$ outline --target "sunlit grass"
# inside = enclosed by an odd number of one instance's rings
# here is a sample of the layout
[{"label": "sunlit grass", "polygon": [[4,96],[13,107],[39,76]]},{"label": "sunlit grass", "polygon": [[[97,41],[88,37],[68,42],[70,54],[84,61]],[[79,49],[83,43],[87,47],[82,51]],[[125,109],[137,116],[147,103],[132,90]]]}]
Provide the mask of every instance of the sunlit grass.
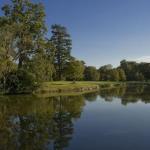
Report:
[{"label": "sunlit grass", "polygon": [[98,82],[94,81],[75,81],[77,82],[69,81],[56,81],[52,82],[46,82],[42,83],[36,92],[37,93],[53,93],[57,92],[55,93],[62,92],[82,92],[87,91],[98,90],[101,85],[102,88],[106,88],[111,87],[115,84],[118,84],[118,82],[102,82],[96,81]]}]

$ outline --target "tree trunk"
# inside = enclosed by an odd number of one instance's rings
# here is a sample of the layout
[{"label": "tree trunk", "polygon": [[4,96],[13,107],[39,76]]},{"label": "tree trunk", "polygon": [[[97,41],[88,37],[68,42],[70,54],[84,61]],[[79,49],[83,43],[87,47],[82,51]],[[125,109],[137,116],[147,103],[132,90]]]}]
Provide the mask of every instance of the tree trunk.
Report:
[{"label": "tree trunk", "polygon": [[18,69],[22,68],[23,63],[22,58],[20,55],[18,66]]}]

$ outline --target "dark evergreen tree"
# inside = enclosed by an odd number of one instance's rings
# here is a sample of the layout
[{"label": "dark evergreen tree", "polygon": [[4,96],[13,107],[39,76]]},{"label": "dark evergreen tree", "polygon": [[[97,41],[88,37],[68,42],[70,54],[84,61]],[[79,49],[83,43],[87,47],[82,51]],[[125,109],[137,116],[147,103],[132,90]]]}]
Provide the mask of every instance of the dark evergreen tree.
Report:
[{"label": "dark evergreen tree", "polygon": [[70,60],[71,56],[70,54],[72,46],[72,42],[69,34],[67,31],[66,27],[60,25],[54,24],[56,25],[52,25],[52,35],[51,40],[55,47],[55,57],[54,62],[56,70],[57,79],[60,80],[62,80],[63,76],[62,77],[64,69],[67,62]]}]

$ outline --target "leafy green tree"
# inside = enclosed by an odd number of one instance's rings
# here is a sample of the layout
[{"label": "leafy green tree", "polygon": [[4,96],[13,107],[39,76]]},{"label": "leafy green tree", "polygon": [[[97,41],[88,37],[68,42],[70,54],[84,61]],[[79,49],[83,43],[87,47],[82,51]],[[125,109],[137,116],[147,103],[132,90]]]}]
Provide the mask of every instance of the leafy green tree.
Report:
[{"label": "leafy green tree", "polygon": [[138,67],[139,68],[138,72],[142,73],[143,77],[144,75],[144,80],[148,80],[146,81],[150,80],[150,63],[140,63]]},{"label": "leafy green tree", "polygon": [[25,69],[29,72],[33,73],[35,75],[37,82],[50,81],[54,80],[53,79],[53,76],[55,72],[55,69],[53,64],[53,60],[54,54],[53,54],[55,49],[54,48],[54,47],[50,41],[48,41],[45,39],[46,40],[41,40],[39,45],[38,52],[32,56],[32,58],[28,60],[24,66],[22,67]]},{"label": "leafy green tree", "polygon": [[136,62],[132,61],[129,61],[123,60],[120,62],[120,66],[124,71],[126,75],[127,80],[130,81],[134,81],[135,79],[135,75],[137,71],[138,73],[138,66]]},{"label": "leafy green tree", "polygon": [[5,89],[5,84],[8,73],[9,73],[16,68],[16,66],[13,61],[13,56],[12,58],[13,54],[12,47],[13,45],[12,44],[14,33],[12,29],[15,27],[13,26],[8,25],[6,26],[0,27],[0,81],[1,87]]},{"label": "leafy green tree", "polygon": [[66,28],[66,27],[60,25],[54,24],[56,25],[52,25],[52,35],[51,40],[55,47],[55,57],[54,62],[56,70],[57,75],[57,79],[60,80],[62,79],[63,71],[65,67],[66,64],[70,59],[71,58],[70,53],[72,46],[72,42],[69,34]]},{"label": "leafy green tree", "polygon": [[105,65],[99,68],[100,78],[100,80],[105,81],[110,80],[110,76],[109,72],[112,68],[112,65],[110,64],[106,65]]},{"label": "leafy green tree", "polygon": [[135,80],[138,81],[144,81],[144,75],[141,73],[137,72],[135,75]]},{"label": "leafy green tree", "polygon": [[137,81],[150,80],[150,64],[148,63],[138,63],[136,62],[123,60],[123,61],[120,62],[120,69],[121,67],[124,71],[126,75],[127,80],[132,81]]},{"label": "leafy green tree", "polygon": [[84,75],[85,80],[90,81],[98,81],[100,77],[100,75],[96,68],[97,67],[90,66],[88,66],[85,68]]},{"label": "leafy green tree", "polygon": [[114,81],[119,81],[120,77],[119,79],[119,73],[117,69],[111,69],[111,71],[110,69],[108,73],[109,75],[109,79],[107,80]]},{"label": "leafy green tree", "polygon": [[10,4],[4,5],[2,9],[4,13],[4,16],[0,19],[1,21],[0,26],[12,25],[16,23],[17,28],[15,28],[15,36],[12,38],[14,39],[13,46],[13,50],[15,51],[15,55],[14,58],[18,63],[18,68],[21,68],[26,61],[38,50],[39,45],[39,41],[42,39],[45,32],[46,31],[44,17],[45,19],[45,14],[44,9],[41,3],[36,4],[31,2],[30,0],[11,0],[12,3]]},{"label": "leafy green tree", "polygon": [[32,60],[27,63],[27,70],[35,75],[36,79],[37,82],[50,81],[54,80],[53,79],[53,75],[55,71],[54,66],[49,60],[47,57],[48,56],[42,53],[37,53],[32,59]]},{"label": "leafy green tree", "polygon": [[100,80],[107,81],[125,81],[126,80],[126,76],[124,70],[120,68],[112,68],[110,65],[109,68],[106,64],[105,66],[103,66],[99,69],[100,75]]},{"label": "leafy green tree", "polygon": [[126,81],[126,76],[124,70],[120,68],[117,69],[117,70],[119,74],[119,81]]},{"label": "leafy green tree", "polygon": [[110,64],[106,64],[108,65],[105,65],[101,67],[100,66],[100,70],[104,71],[109,70],[110,70],[114,67]]},{"label": "leafy green tree", "polygon": [[71,61],[66,64],[65,71],[65,76],[67,80],[79,80],[83,79],[84,67],[84,65],[82,61],[77,60],[73,60]]}]

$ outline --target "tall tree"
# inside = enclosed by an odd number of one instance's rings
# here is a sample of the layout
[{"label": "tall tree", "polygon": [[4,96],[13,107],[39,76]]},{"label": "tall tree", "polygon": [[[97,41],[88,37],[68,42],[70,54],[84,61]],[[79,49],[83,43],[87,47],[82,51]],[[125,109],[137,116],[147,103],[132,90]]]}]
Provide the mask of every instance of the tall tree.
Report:
[{"label": "tall tree", "polygon": [[13,44],[15,52],[15,56],[14,58],[18,63],[18,68],[21,68],[28,58],[30,58],[34,52],[35,53],[38,49],[38,45],[40,40],[42,39],[45,32],[46,31],[44,17],[45,19],[45,14],[43,6],[41,3],[36,4],[31,2],[30,0],[11,0],[12,3],[10,4],[5,5],[2,9],[4,13],[4,15],[1,20],[1,25],[5,26],[7,24],[12,24],[16,23],[17,27],[15,31],[15,35],[14,39],[15,39]]},{"label": "tall tree", "polygon": [[72,47],[72,42],[69,34],[66,28],[66,27],[60,25],[54,24],[56,25],[52,25],[52,35],[51,40],[54,45],[56,49],[55,50],[55,57],[54,62],[56,70],[58,80],[62,80],[62,77],[63,71],[67,62],[69,61],[71,57],[70,54]]}]

